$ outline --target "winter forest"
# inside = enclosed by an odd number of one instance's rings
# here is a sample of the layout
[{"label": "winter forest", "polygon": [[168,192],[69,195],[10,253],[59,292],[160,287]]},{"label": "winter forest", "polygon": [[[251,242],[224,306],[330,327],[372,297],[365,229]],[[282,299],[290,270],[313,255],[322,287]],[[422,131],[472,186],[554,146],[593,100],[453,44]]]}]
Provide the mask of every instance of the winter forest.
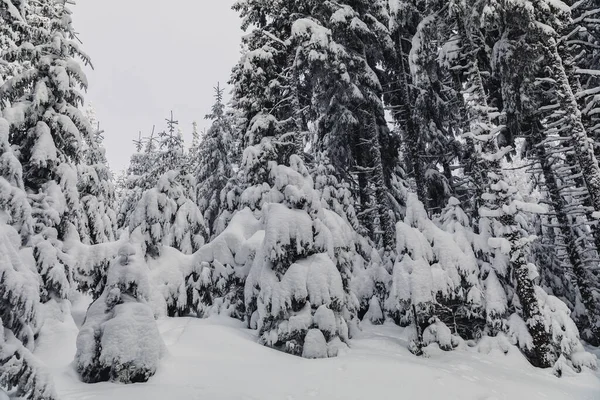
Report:
[{"label": "winter forest", "polygon": [[[71,0],[0,0],[0,398],[40,400],[115,398],[138,398],[282,399],[323,398],[401,399],[402,387],[415,379],[423,386],[410,399],[599,399],[600,391],[600,177],[600,0],[237,0],[234,5],[244,32],[239,63],[231,66],[230,81],[215,84],[212,109],[206,110],[209,129],[192,128],[193,143],[185,143],[176,110],[147,123],[156,127],[131,144],[130,166],[120,175],[110,169],[102,140],[119,132],[104,131],[93,109],[84,105],[88,82],[85,68],[94,61],[78,38]],[[436,372],[443,363],[472,370],[487,379],[506,375],[498,388],[513,387],[517,394],[450,391],[457,397],[430,394],[436,379],[460,379],[457,372]],[[233,391],[228,397],[182,366],[178,354],[205,345],[195,362],[232,374],[223,387],[243,376],[249,398]],[[305,371],[338,368],[336,385],[362,377],[365,392],[327,395],[325,386],[306,393],[314,376]],[[246,360],[263,357],[273,363],[273,378],[259,376],[262,366]],[[178,365],[188,382],[160,389]],[[369,388],[370,375],[382,370],[390,387]],[[209,346],[200,338],[212,331],[219,339]],[[537,382],[532,395],[516,391]],[[52,366],[62,352],[67,359],[58,369]],[[177,350],[176,344],[186,339],[188,348]],[[239,351],[242,360],[226,364]]]}]

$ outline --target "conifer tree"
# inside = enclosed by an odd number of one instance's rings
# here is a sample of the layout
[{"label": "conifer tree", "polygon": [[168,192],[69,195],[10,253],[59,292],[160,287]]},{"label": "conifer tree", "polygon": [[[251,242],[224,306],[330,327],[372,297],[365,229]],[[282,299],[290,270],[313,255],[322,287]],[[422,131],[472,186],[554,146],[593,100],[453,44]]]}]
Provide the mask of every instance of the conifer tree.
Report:
[{"label": "conifer tree", "polygon": [[[251,326],[259,329],[260,341],[267,345],[310,358],[334,356],[349,337],[349,328],[355,324],[358,301],[350,292],[354,266],[351,261],[356,253],[355,234],[348,222],[350,215],[341,215],[328,209],[330,204],[335,205],[321,181],[317,192],[305,162],[304,144],[310,139],[305,134],[307,130],[311,95],[306,97],[307,89],[298,77],[301,70],[297,64],[298,46],[305,51],[312,37],[317,38],[320,26],[299,15],[311,15],[311,2],[289,2],[283,10],[270,3],[258,4],[243,1],[236,4],[243,17],[245,27],[255,23],[258,28],[245,37],[247,52],[234,71],[234,105],[243,121],[240,138],[244,150],[238,182],[238,207],[246,207],[256,215],[264,231],[245,284],[245,308]],[[292,294],[285,291],[289,281],[295,286]],[[318,280],[298,278],[308,272]],[[256,90],[263,81],[267,90]],[[377,132],[370,124],[370,134]],[[326,4],[336,9],[340,6]],[[320,192],[326,196],[321,201]]]},{"label": "conifer tree", "polygon": [[79,180],[78,185],[83,211],[83,223],[80,227],[80,234],[83,244],[98,244],[115,240],[116,220],[116,215],[113,208],[115,203],[115,192],[112,173],[108,165],[102,143],[104,133],[100,128],[100,124],[96,119],[94,111],[90,106],[87,111],[87,117],[91,126],[96,126],[96,130],[85,145],[83,152],[82,162],[78,167]]},{"label": "conifer tree", "polygon": [[[259,191],[252,187],[246,190],[241,196],[252,204],[261,204],[261,220],[266,234],[258,250],[245,285],[246,310],[251,326],[259,329],[260,341],[264,344],[294,354],[309,358],[319,358],[334,356],[349,338],[349,325],[354,320],[357,306],[349,292],[349,285],[343,282],[351,276],[350,261],[351,257],[344,252],[353,252],[352,229],[342,217],[328,210],[324,209],[307,170],[298,156],[292,155],[288,166],[267,161],[268,179]],[[265,138],[259,146],[247,148],[245,152],[245,168],[252,169],[255,162],[262,163],[261,158],[256,158],[261,147],[269,145],[269,138]],[[267,184],[273,194],[280,193],[277,197],[263,196]],[[282,200],[274,201],[278,196]]]},{"label": "conifer tree", "polygon": [[[26,244],[34,249],[34,256],[43,281],[42,300],[67,297],[72,281],[72,267],[63,251],[61,242],[70,224],[77,227],[81,225],[81,209],[77,183],[76,167],[81,161],[82,142],[92,135],[90,124],[78,108],[82,103],[82,97],[77,88],[87,87],[87,80],[77,59],[89,64],[89,59],[76,43],[69,9],[65,2],[42,1],[22,5],[20,19],[25,22],[19,36],[18,45],[14,51],[3,54],[3,60],[22,67],[14,69],[14,75],[5,81],[0,88],[0,100],[9,106],[2,111],[11,120],[12,126],[9,141],[18,147],[19,160],[23,168],[24,187],[28,194],[34,218],[34,232]],[[13,8],[10,16],[17,17]]]},{"label": "conifer tree", "polygon": [[134,141],[135,150],[130,159],[130,163],[124,174],[123,180],[119,182],[121,194],[120,203],[117,218],[117,226],[121,228],[129,226],[131,218],[136,206],[145,190],[149,190],[156,184],[157,178],[153,173],[158,156],[157,151],[157,140],[154,126],[150,137],[143,138],[141,131],[139,134],[139,139]]},{"label": "conifer tree", "polygon": [[40,323],[39,313],[40,301],[40,292],[38,276],[34,271],[36,267],[27,263],[30,259],[22,249],[22,244],[33,232],[33,223],[31,211],[24,189],[21,166],[9,143],[9,122],[0,117],[0,295],[2,302],[0,309],[0,387],[16,390],[16,395],[32,400],[56,398],[51,380],[32,353],[35,347],[35,336],[39,333]]},{"label": "conifer tree", "polygon": [[4,210],[0,209],[0,296],[3,300],[0,309],[0,386],[15,391],[15,395],[25,399],[36,400],[50,400],[57,399],[52,382],[48,374],[32,354],[34,347],[34,335],[38,329],[39,290],[37,277],[21,258],[19,252],[21,242],[18,232],[6,224],[8,216]]},{"label": "conifer tree", "polygon": [[[508,2],[494,4],[481,15],[476,13],[470,15],[483,18],[479,26],[485,27],[488,40],[495,40],[492,65],[499,78],[503,109],[501,114],[495,113],[489,104],[483,88],[474,92],[484,94],[473,98],[469,106],[478,116],[472,124],[471,137],[481,143],[480,150],[475,153],[477,159],[487,167],[487,192],[482,197],[484,203],[480,211],[480,234],[486,237],[493,255],[489,271],[482,271],[487,274],[485,290],[501,294],[499,298],[506,298],[506,293],[519,299],[517,303],[487,311],[489,333],[502,332],[506,313],[514,312],[508,320],[508,329],[518,331],[523,319],[530,335],[529,341],[517,343],[535,366],[551,366],[556,359],[559,345],[555,341],[558,332],[552,332],[556,327],[546,321],[555,317],[545,311],[546,295],[535,284],[535,267],[528,263],[530,231],[523,213],[535,211],[536,207],[521,198],[516,188],[509,184],[501,168],[500,162],[510,150],[510,147],[499,148],[493,133],[500,131],[492,120],[499,115],[504,118],[510,131],[509,138],[519,134],[522,114],[520,91],[527,77],[522,68],[518,71],[524,79],[517,79],[515,75],[519,64],[516,60],[523,61],[532,43],[523,40],[523,36],[510,36],[524,28],[533,30],[528,39],[535,38],[531,12],[534,8],[523,7],[518,3]],[[481,85],[476,78],[473,83]]]},{"label": "conifer tree", "polygon": [[198,146],[195,157],[198,166],[195,173],[198,184],[197,189],[197,198],[210,235],[216,235],[216,221],[222,207],[222,196],[227,183],[233,174],[230,158],[231,134],[232,127],[231,116],[226,114],[225,105],[223,101],[224,90],[218,84],[215,90],[215,103],[210,114],[205,117],[213,121],[212,125],[203,137],[201,142]]},{"label": "conifer tree", "polygon": [[403,157],[405,166],[411,178],[408,182],[414,182],[413,188],[417,194],[420,201],[428,208],[428,188],[426,176],[426,166],[422,158],[425,153],[425,143],[420,137],[415,112],[411,105],[415,104],[416,96],[409,61],[409,54],[411,50],[414,36],[421,19],[429,13],[421,11],[413,1],[403,3],[396,1],[390,3],[390,36],[395,50],[388,54],[385,60],[386,77],[384,84],[386,101],[390,106],[396,126],[403,139]]},{"label": "conifer tree", "polygon": [[[153,174],[157,182],[142,192],[129,221],[129,232],[139,229],[144,237],[143,254],[147,257],[158,258],[162,253],[162,246],[171,246],[186,254],[191,254],[197,250],[205,243],[207,236],[204,220],[201,212],[196,204],[196,181],[190,174],[186,164],[187,158],[183,145],[183,137],[176,127],[178,123],[172,115],[167,121],[167,130],[159,134],[159,148],[150,171],[144,174]],[[152,149],[153,143],[148,142],[147,155]]]}]

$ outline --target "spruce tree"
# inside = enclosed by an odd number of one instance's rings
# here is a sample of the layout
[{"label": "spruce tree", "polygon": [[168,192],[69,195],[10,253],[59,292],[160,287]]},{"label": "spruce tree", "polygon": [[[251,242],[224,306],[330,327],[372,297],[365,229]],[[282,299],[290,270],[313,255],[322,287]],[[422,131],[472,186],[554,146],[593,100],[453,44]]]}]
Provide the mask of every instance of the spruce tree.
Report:
[{"label": "spruce tree", "polygon": [[[473,98],[468,107],[479,116],[471,122],[471,137],[481,143],[481,148],[475,154],[480,163],[487,167],[487,189],[482,198],[484,203],[480,211],[480,234],[486,237],[493,255],[489,271],[482,271],[487,274],[486,285],[498,292],[515,296],[519,301],[488,313],[488,328],[490,333],[502,332],[507,313],[513,313],[508,319],[508,329],[518,331],[520,326],[526,326],[531,338],[527,341],[519,341],[519,345],[532,363],[539,366],[551,366],[556,359],[559,346],[554,339],[561,334],[553,330],[557,328],[546,321],[556,317],[546,311],[546,295],[535,283],[535,266],[529,263],[530,228],[522,214],[536,211],[537,207],[523,200],[515,187],[510,184],[501,168],[501,160],[511,151],[510,147],[499,148],[494,133],[501,131],[494,119],[500,116],[510,131],[504,134],[509,138],[519,135],[522,121],[520,92],[527,77],[522,68],[517,72],[519,61],[524,61],[540,26],[532,22],[536,16],[529,14],[537,9],[510,2],[498,3],[480,13],[471,13],[476,19],[481,18],[476,26],[484,27],[487,40],[494,40],[494,55],[490,58],[494,71],[498,74],[503,108],[501,113],[495,113],[488,101],[483,88],[475,92],[483,94]],[[510,35],[523,29],[533,29],[529,36]],[[476,78],[472,83],[481,85]],[[548,8],[540,7],[542,12]]]},{"label": "spruce tree", "polygon": [[93,134],[83,113],[78,108],[82,103],[82,97],[78,89],[87,87],[87,80],[77,60],[89,63],[89,59],[76,42],[69,9],[65,2],[43,1],[24,4],[21,8],[21,19],[25,22],[14,52],[3,53],[3,58],[12,64],[20,65],[0,88],[0,100],[9,106],[2,111],[4,115],[10,117],[12,124],[9,141],[17,147],[20,162],[23,168],[24,187],[28,194],[34,218],[34,232],[25,245],[33,248],[38,270],[44,283],[42,290],[42,300],[66,298],[73,280],[72,266],[62,249],[62,242],[70,225],[81,226],[81,207],[77,184],[77,166],[81,161],[82,143]]},{"label": "spruce tree", "polygon": [[16,395],[32,400],[56,398],[51,380],[32,353],[35,347],[35,337],[39,333],[40,323],[39,313],[40,301],[40,292],[38,276],[35,272],[35,266],[28,263],[29,259],[21,245],[33,232],[33,221],[22,178],[22,168],[9,143],[9,122],[0,117],[0,294],[2,301],[0,308],[0,386],[16,391]]},{"label": "spruce tree", "polygon": [[2,300],[0,311],[0,386],[15,391],[15,395],[25,399],[36,400],[50,400],[57,399],[52,382],[48,374],[32,354],[34,347],[34,335],[38,329],[39,290],[37,277],[19,254],[21,244],[19,233],[6,223],[8,215],[0,209],[0,296]]},{"label": "spruce tree", "polygon": [[119,183],[118,189],[121,193],[117,218],[117,224],[118,228],[128,227],[135,208],[145,190],[149,190],[156,184],[157,178],[153,173],[158,156],[157,151],[157,139],[153,128],[151,135],[143,139],[141,131],[138,140],[134,140],[135,150],[130,159],[130,163],[124,174],[123,178]]},{"label": "spruce tree", "polygon": [[194,156],[198,166],[195,172],[197,183],[197,198],[210,235],[214,236],[216,232],[216,221],[222,207],[222,196],[226,195],[223,191],[233,174],[230,158],[230,151],[232,136],[232,126],[231,115],[227,115],[223,101],[224,90],[218,84],[215,90],[215,103],[210,114],[205,117],[213,121],[212,125],[203,137]]},{"label": "spruce tree", "polygon": [[[129,228],[130,234],[139,228],[144,238],[142,249],[144,256],[154,258],[160,257],[163,246],[171,246],[186,254],[192,254],[205,243],[207,236],[206,226],[201,212],[196,204],[196,181],[190,173],[181,133],[176,128],[178,121],[174,121],[172,113],[170,119],[167,119],[167,130],[159,134],[159,147],[154,157],[150,171],[142,172],[147,177],[149,173],[153,178],[148,178],[148,183],[157,178],[157,181],[142,192],[129,221]],[[149,141],[146,155],[152,150],[153,143]],[[131,193],[134,197],[136,192]],[[142,165],[133,165],[137,167]]]},{"label": "spruce tree", "polygon": [[88,143],[84,146],[82,162],[78,167],[79,180],[78,185],[83,211],[83,223],[80,227],[80,236],[84,244],[96,244],[114,241],[116,228],[116,215],[113,208],[115,204],[115,192],[112,173],[109,167],[105,154],[105,150],[102,143],[104,131],[100,130],[100,124],[96,119],[94,111],[90,106],[87,111],[87,117],[91,125],[95,130]]},{"label": "spruce tree", "polygon": [[[356,253],[355,234],[348,222],[348,217],[329,210],[326,198],[322,201],[304,160],[308,160],[303,144],[310,140],[307,136],[310,99],[303,81],[297,80],[299,69],[296,49],[306,50],[314,31],[316,39],[320,27],[300,15],[322,17],[313,11],[311,2],[288,2],[282,9],[270,3],[237,2],[236,8],[241,11],[245,26],[254,24],[259,27],[245,37],[247,52],[234,71],[232,82],[234,86],[233,104],[242,120],[239,139],[244,149],[238,180],[238,208],[247,207],[259,219],[264,231],[245,284],[245,306],[250,326],[258,328],[261,343],[309,358],[334,356],[349,337],[349,329],[356,321],[357,300],[350,292],[350,278],[354,273],[351,261]],[[319,282],[296,278],[310,271],[309,276],[320,277]],[[287,282],[294,282],[294,293],[286,292]],[[256,90],[262,81],[267,89]]]},{"label": "spruce tree", "polygon": [[402,138],[404,166],[410,177],[411,188],[416,192],[420,201],[428,208],[428,188],[426,176],[426,165],[422,157],[425,153],[426,144],[419,134],[419,127],[413,106],[416,100],[416,93],[410,68],[409,56],[412,46],[413,39],[419,23],[428,14],[425,10],[420,10],[416,2],[411,1],[406,3],[390,2],[390,36],[395,50],[385,56],[386,78],[384,82],[386,104],[389,104],[396,127]]}]

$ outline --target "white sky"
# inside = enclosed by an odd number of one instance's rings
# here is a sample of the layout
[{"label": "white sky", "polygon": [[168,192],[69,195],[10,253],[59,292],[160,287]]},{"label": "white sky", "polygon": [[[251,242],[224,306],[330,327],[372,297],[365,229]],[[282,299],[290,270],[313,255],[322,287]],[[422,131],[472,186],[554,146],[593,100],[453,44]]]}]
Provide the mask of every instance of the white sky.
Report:
[{"label": "white sky", "polygon": [[236,13],[231,10],[232,0],[79,0],[74,10],[74,26],[83,42],[83,49],[90,55],[95,69],[88,71],[89,87],[85,102],[92,102],[105,134],[105,145],[110,166],[116,172],[126,168],[134,148],[132,140],[137,139],[139,131],[149,135],[154,123],[161,131],[171,109],[184,132],[186,141],[191,141],[191,124],[195,119],[201,128],[210,125],[204,118],[213,103],[213,88],[219,81],[223,87],[229,79],[230,71],[239,58],[241,34],[240,21]]}]

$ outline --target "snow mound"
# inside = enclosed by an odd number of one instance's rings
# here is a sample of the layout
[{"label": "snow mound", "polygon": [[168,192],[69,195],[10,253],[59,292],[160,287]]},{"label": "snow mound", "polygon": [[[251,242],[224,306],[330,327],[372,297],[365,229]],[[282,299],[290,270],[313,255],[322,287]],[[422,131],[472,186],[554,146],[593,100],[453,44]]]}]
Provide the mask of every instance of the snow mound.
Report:
[{"label": "snow mound", "polygon": [[164,350],[164,344],[158,330],[152,308],[147,304],[151,294],[148,276],[148,268],[141,257],[137,256],[135,248],[129,244],[124,244],[118,251],[119,256],[113,260],[108,270],[107,283],[102,295],[90,305],[82,327],[77,337],[77,352],[75,356],[75,366],[83,381],[91,383],[105,381],[117,381],[125,383],[145,382],[155,373]]}]

